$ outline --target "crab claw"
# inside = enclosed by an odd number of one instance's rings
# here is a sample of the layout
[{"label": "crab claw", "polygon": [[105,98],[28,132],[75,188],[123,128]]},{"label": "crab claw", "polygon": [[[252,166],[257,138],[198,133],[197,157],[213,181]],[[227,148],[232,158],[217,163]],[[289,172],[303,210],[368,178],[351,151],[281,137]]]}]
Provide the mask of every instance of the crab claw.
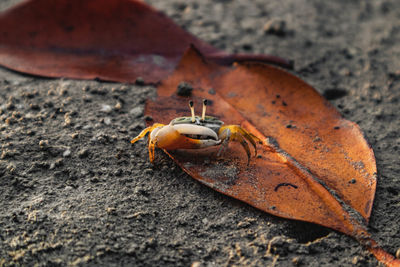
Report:
[{"label": "crab claw", "polygon": [[151,138],[157,142],[157,147],[169,150],[180,149],[191,149],[202,148],[217,145],[221,143],[218,137],[215,132],[208,128],[203,126],[182,124],[183,125],[168,125],[160,129],[155,136]]}]

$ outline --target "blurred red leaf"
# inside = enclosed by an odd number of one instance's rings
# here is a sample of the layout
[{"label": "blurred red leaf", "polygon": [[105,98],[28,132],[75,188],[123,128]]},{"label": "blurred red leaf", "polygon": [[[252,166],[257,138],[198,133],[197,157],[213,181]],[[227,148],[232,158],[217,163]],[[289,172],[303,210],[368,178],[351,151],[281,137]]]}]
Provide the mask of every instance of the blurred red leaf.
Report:
[{"label": "blurred red leaf", "polygon": [[188,97],[177,96],[176,91],[177,85],[183,81],[190,83],[194,88],[191,98],[199,104],[202,98],[210,99],[212,104],[208,107],[209,115],[218,117],[227,124],[238,124],[261,139],[262,145],[259,150],[259,157],[254,158],[248,168],[246,155],[239,145],[232,144],[222,159],[215,156],[217,148],[210,148],[202,150],[185,150],[165,151],[192,177],[220,192],[238,199],[269,213],[282,217],[316,223],[352,236],[366,246],[380,260],[389,265],[395,266],[400,263],[376,245],[367,230],[367,225],[372,209],[376,185],[376,165],[374,155],[357,125],[343,118],[337,110],[310,86],[298,78],[280,69],[260,63],[251,63],[237,64],[232,68],[224,67],[208,62],[195,49],[191,49],[185,55],[174,73],[158,87],[158,98],[154,101],[149,101],[146,107],[146,114],[151,116],[155,122],[168,124],[171,119],[188,114],[187,105]]},{"label": "blurred red leaf", "polygon": [[291,62],[273,56],[259,55],[229,55],[196,38],[182,29],[166,16],[140,1],[126,0],[31,0],[23,3],[11,9],[0,14],[0,64],[14,70],[31,74],[52,77],[64,77],[86,79],[98,79],[125,82],[134,82],[137,77],[142,77],[147,82],[157,82],[172,72],[185,50],[192,44],[199,48],[206,57],[223,64],[229,64],[236,60],[260,60],[290,67]]}]

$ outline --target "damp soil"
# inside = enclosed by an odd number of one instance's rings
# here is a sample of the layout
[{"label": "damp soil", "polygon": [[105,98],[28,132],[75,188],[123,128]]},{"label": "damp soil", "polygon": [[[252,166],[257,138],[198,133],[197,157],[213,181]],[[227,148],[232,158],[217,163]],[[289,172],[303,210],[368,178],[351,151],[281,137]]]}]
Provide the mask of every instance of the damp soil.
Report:
[{"label": "damp soil", "polygon": [[[352,238],[317,225],[278,218],[255,209],[241,202],[220,194],[192,179],[158,149],[155,165],[149,164],[145,141],[132,145],[128,142],[144,128],[144,103],[147,98],[155,95],[156,89],[152,86],[59,79],[47,79],[23,75],[0,67],[0,266],[127,266],[376,266],[379,262]],[[399,162],[400,130],[399,110],[400,103],[400,2],[395,0],[357,1],[290,0],[286,1],[204,0],[182,0],[160,1],[147,1],[171,17],[177,23],[200,38],[222,49],[232,52],[267,53],[295,60],[294,73],[316,88],[348,119],[359,124],[375,152],[378,170],[378,185],[369,230],[384,249],[393,254],[400,248],[400,166]],[[19,1],[8,0],[0,2],[0,10],[4,9]]]}]

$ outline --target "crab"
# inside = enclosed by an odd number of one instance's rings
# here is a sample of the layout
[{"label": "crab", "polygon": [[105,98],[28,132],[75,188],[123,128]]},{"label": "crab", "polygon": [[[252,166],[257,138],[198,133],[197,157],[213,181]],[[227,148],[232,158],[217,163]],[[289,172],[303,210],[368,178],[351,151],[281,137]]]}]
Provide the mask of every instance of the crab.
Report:
[{"label": "crab", "polygon": [[149,133],[148,143],[149,159],[153,164],[155,156],[155,147],[167,150],[186,149],[198,149],[221,145],[217,155],[218,157],[225,149],[230,141],[236,141],[240,143],[247,154],[248,160],[247,166],[250,162],[251,154],[248,142],[250,142],[254,148],[255,155],[257,155],[256,142],[261,140],[238,125],[224,125],[224,122],[215,117],[205,115],[206,113],[207,100],[203,99],[202,117],[195,116],[193,101],[189,101],[189,105],[191,112],[191,117],[179,117],[174,119],[167,125],[156,123],[151,126],[146,128],[137,136],[131,140],[132,144],[143,138]]}]

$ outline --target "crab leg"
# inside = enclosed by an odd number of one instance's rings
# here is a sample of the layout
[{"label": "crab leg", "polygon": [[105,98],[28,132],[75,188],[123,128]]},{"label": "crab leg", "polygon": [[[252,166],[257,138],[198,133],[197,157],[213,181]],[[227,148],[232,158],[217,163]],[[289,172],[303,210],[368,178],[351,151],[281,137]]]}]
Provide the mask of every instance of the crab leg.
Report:
[{"label": "crab leg", "polygon": [[222,126],[219,132],[219,139],[223,141],[222,142],[219,150],[217,154],[218,158],[222,153],[222,152],[226,150],[228,144],[231,138],[232,133],[230,129],[228,128],[226,128],[222,129]]},{"label": "crab leg", "polygon": [[133,144],[139,140],[146,136],[146,134],[152,131],[156,128],[164,126],[164,124],[156,123],[151,126],[146,128],[137,136],[133,139],[131,141],[132,145]]},{"label": "crab leg", "polygon": [[247,140],[252,144],[254,148],[256,154],[256,143],[254,139],[259,139],[239,126],[237,125],[225,125],[227,126],[222,126],[219,131],[219,138],[224,141],[223,142],[220,149],[218,153],[219,156],[221,152],[221,151],[225,150],[229,141],[238,141],[246,151],[248,158],[248,166],[249,164],[251,155],[249,146],[247,142],[245,141]]},{"label": "crab leg", "polygon": [[242,128],[238,126],[237,126],[239,131],[243,136],[244,137],[253,145],[255,152],[255,157],[257,154],[257,150],[255,138],[258,141],[260,141],[259,138],[258,138],[252,134],[248,132]]},{"label": "crab leg", "polygon": [[151,141],[150,140],[148,148],[149,152],[149,159],[151,163],[153,163],[155,156],[155,142]]},{"label": "crab leg", "polygon": [[244,137],[239,133],[238,132],[235,136],[234,134],[234,140],[238,141],[242,146],[245,150],[247,154],[248,158],[248,164],[246,165],[249,165],[251,156],[251,154],[249,146]]}]

